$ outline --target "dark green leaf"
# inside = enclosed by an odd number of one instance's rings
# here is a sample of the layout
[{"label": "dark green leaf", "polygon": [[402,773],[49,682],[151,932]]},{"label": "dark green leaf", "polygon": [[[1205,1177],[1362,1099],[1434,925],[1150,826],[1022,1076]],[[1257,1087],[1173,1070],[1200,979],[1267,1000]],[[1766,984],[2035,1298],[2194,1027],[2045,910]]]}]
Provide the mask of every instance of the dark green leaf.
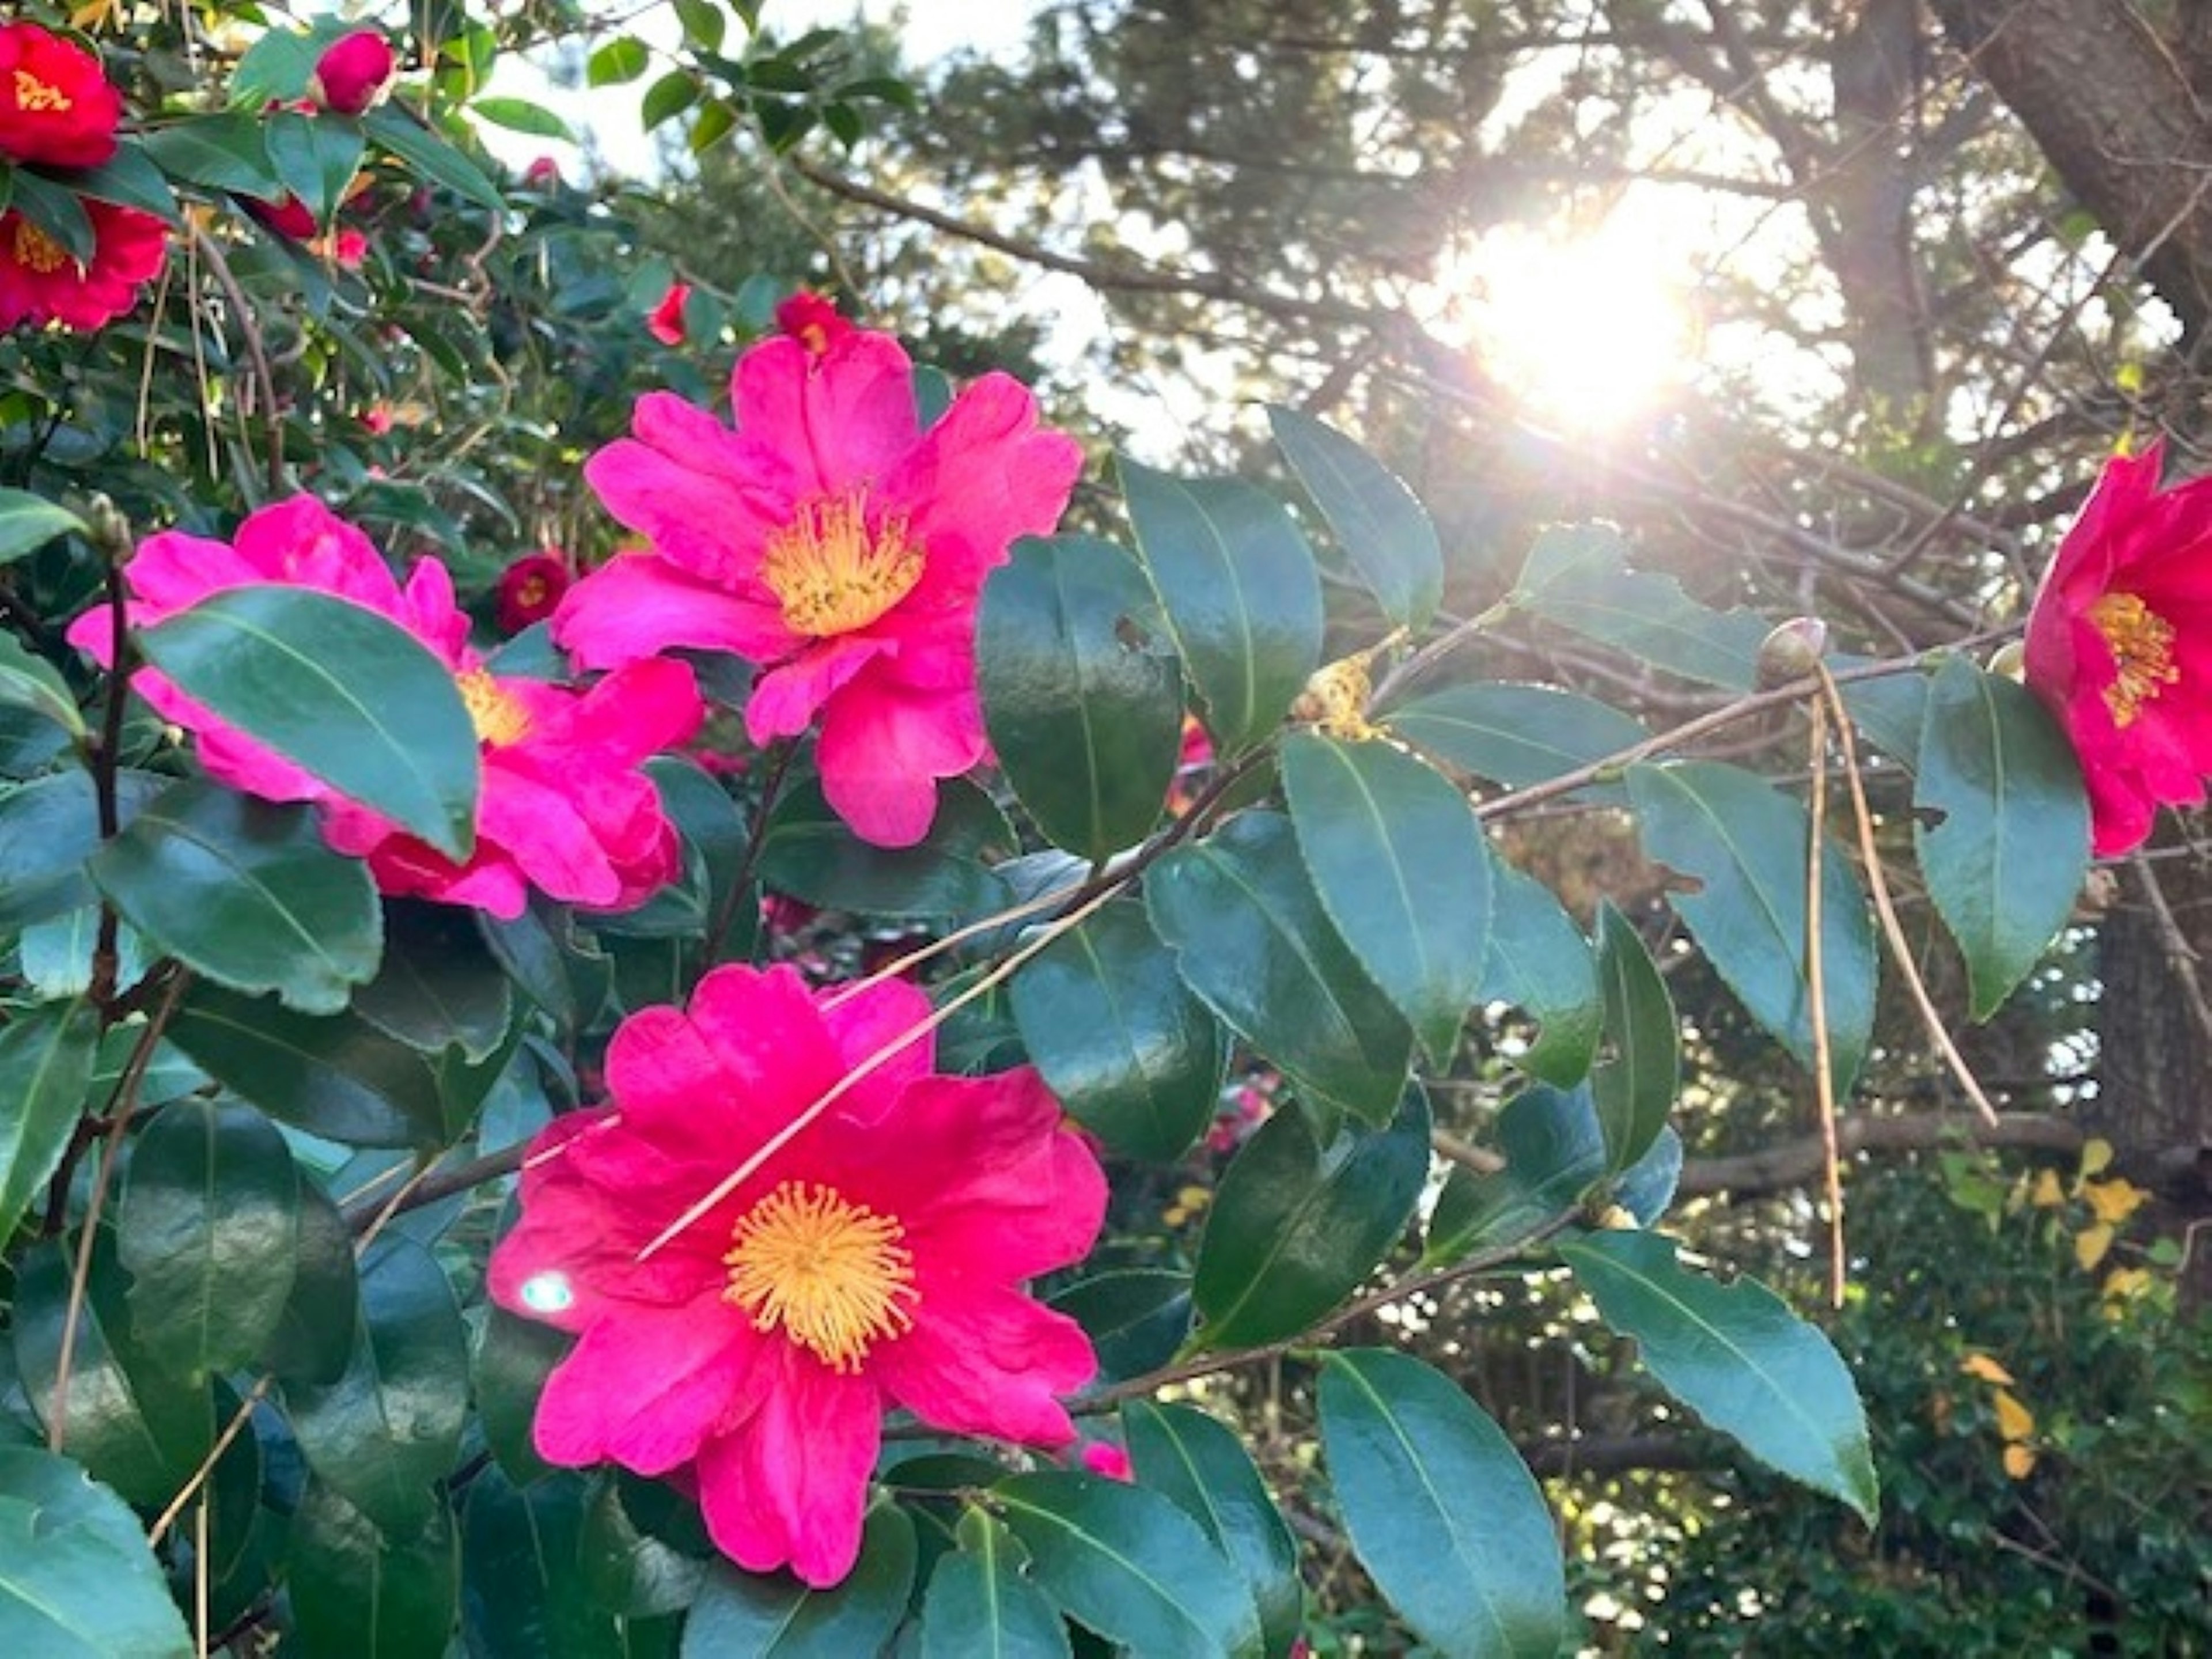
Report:
[{"label": "dark green leaf", "polygon": [[1139,553],[1162,611],[1168,633],[1204,705],[1213,739],[1224,755],[1233,755],[1263,739],[1278,725],[1321,659],[1322,614],[1318,577],[1310,550],[1280,504],[1242,480],[1182,480],[1121,458],[1116,461]]},{"label": "dark green leaf", "polygon": [[420,124],[412,115],[389,104],[367,112],[361,123],[371,138],[428,182],[444,186],[464,198],[495,213],[504,210],[504,201],[497,187],[474,162]]},{"label": "dark green leaf", "polygon": [[[1805,808],[1750,772],[1717,763],[1686,763],[1665,768],[1638,765],[1629,771],[1629,785],[1649,855],[1702,884],[1698,891],[1670,894],[1671,901],[1714,967],[1753,1017],[1809,1070],[1813,1063],[1813,1037],[1806,964],[1808,955],[1807,858],[1811,828]],[[1865,900],[1842,850],[1825,841],[1822,862],[1821,956],[1832,1075],[1838,1092],[1848,1090],[1865,1056],[1874,1018],[1878,962]]]},{"label": "dark green leaf", "polygon": [[137,1517],[112,1492],[94,1484],[73,1461],[30,1448],[0,1447],[0,1651],[29,1659],[187,1659],[196,1650]]},{"label": "dark green leaf", "polygon": [[85,197],[152,214],[174,227],[182,222],[176,198],[162,173],[139,143],[125,138],[109,161],[94,167],[71,170],[70,184]]},{"label": "dark green leaf", "polygon": [[510,985],[466,910],[447,905],[394,900],[386,908],[386,937],[381,965],[374,979],[354,994],[353,1009],[380,1030],[422,1053],[434,1054],[454,1046],[471,1061],[483,1060],[497,1048],[508,1030],[511,1009]]},{"label": "dark green leaf", "polygon": [[629,1659],[630,1650],[614,1609],[600,1602],[580,1564],[591,1492],[584,1477],[567,1471],[520,1488],[497,1466],[482,1470],[470,1483],[462,1526],[462,1616],[466,1648],[473,1659]]},{"label": "dark green leaf", "polygon": [[76,700],[58,671],[49,662],[27,652],[11,634],[0,634],[0,705],[24,709],[55,724],[76,738],[84,738],[87,729]]},{"label": "dark green leaf", "polygon": [[30,492],[13,488],[0,488],[0,565],[9,563],[40,548],[64,534],[87,534],[85,526],[75,515]]},{"label": "dark green leaf", "polygon": [[1390,1602],[1427,1643],[1460,1659],[1553,1659],[1566,1637],[1565,1583],[1554,1522],[1534,1479],[1498,1425],[1449,1380],[1409,1356],[1387,1351],[1351,1350],[1326,1355],[1319,1395],[1322,1445],[1340,1506],[1358,1555]]},{"label": "dark green leaf", "polygon": [[[1393,709],[1384,721],[1390,732],[1465,772],[1515,789],[1541,783],[1613,756],[1649,739],[1645,727],[1611,707],[1576,693],[1543,685],[1498,683],[1483,683],[1451,687]],[[1616,785],[1591,785],[1584,793],[1611,799],[1620,794]]]},{"label": "dark green leaf", "polygon": [[97,1012],[81,999],[18,1014],[0,1029],[0,1243],[11,1235],[27,1206],[53,1176],[87,1103],[99,1030]]},{"label": "dark green leaf", "polygon": [[686,1609],[696,1598],[705,1575],[705,1563],[698,1556],[708,1548],[705,1526],[696,1507],[667,1486],[626,1473],[599,1482],[587,1516],[581,1547],[585,1577],[596,1600],[629,1620],[653,1618]]},{"label": "dark green leaf", "polygon": [[1347,1130],[1326,1147],[1317,1145],[1303,1111],[1278,1110],[1246,1144],[1224,1176],[1208,1215],[1193,1285],[1203,1343],[1213,1350],[1258,1344],[1291,1335],[1314,1323],[1363,1284],[1403,1232],[1429,1170],[1430,1115],[1425,1092],[1413,1084],[1405,1089],[1395,1120],[1383,1131]]},{"label": "dark green leaf", "polygon": [[1584,1191],[1607,1172],[1606,1144],[1587,1085],[1565,1092],[1539,1084],[1508,1102],[1495,1122],[1495,1139],[1505,1167],[1485,1176],[1455,1166],[1431,1216],[1425,1257],[1444,1262],[1528,1236],[1578,1200]]},{"label": "dark green leaf", "polygon": [[1724,1286],[1681,1267],[1671,1242],[1644,1231],[1610,1231],[1562,1243],[1559,1249],[1610,1328],[1636,1340],[1643,1362],[1669,1393],[1779,1472],[1850,1504],[1871,1527],[1876,1521],[1879,1495],[1863,1413],[1851,1376],[1824,1334],[1796,1316],[1766,1286],[1746,1278]]},{"label": "dark green leaf", "polygon": [[331,1385],[342,1379],[351,1358],[360,1310],[360,1287],[351,1232],[330,1194],[313,1181],[302,1180],[299,1184],[295,1237],[290,1251],[294,1268],[290,1292],[262,1356],[268,1369],[283,1382]]},{"label": "dark green leaf", "polygon": [[9,208],[58,243],[81,265],[89,266],[95,254],[96,235],[80,196],[70,186],[27,169],[17,168],[13,176],[14,186]]},{"label": "dark green leaf", "polygon": [[329,225],[360,167],[365,143],[356,123],[325,112],[310,115],[294,112],[281,112],[263,116],[264,136],[270,158],[287,191],[306,206],[319,225]]},{"label": "dark green leaf", "polygon": [[1588,1074],[1597,1052],[1604,1025],[1604,1002],[1595,958],[1586,940],[1546,886],[1517,869],[1500,865],[1496,871],[1493,921],[1485,979],[1486,994],[1520,1008],[1540,1024],[1537,1040],[1524,1050],[1506,1056],[1525,1073],[1559,1088],[1572,1088]]},{"label": "dark green leaf", "polygon": [[688,41],[709,52],[720,51],[725,35],[726,20],[713,0],[675,0],[675,8]]},{"label": "dark green leaf", "polygon": [[1607,901],[1601,904],[1598,920],[1598,959],[1611,1055],[1590,1077],[1592,1096],[1613,1171],[1625,1170],[1640,1160],[1666,1125],[1679,1085],[1679,1034],[1672,999],[1637,929]]},{"label": "dark green leaf", "polygon": [[394,622],[349,601],[308,588],[270,585],[222,590],[141,635],[139,643],[152,664],[206,709],[354,800],[377,811],[456,860],[467,858],[473,845],[481,767],[477,737],[451,672],[428,648]]},{"label": "dark green leaf", "polygon": [[459,1576],[456,1535],[451,1514],[441,1501],[414,1526],[387,1533],[322,1480],[312,1480],[299,1502],[289,1534],[287,1580],[300,1647],[305,1653],[348,1656],[348,1659],[420,1659],[446,1653],[458,1607]]},{"label": "dark green leaf", "polygon": [[1261,1619],[1265,1651],[1273,1656],[1287,1653],[1303,1627],[1304,1599],[1294,1538],[1236,1434],[1211,1414],[1188,1405],[1136,1401],[1124,1407],[1121,1414],[1129,1454],[1140,1484],[1169,1497],[1196,1519],[1237,1568],[1252,1595]]},{"label": "dark green leaf", "polygon": [[1150,916],[1160,937],[1178,952],[1178,969],[1193,990],[1228,1024],[1311,1093],[1371,1122],[1382,1122],[1396,1108],[1411,1056],[1412,1032],[1404,1019],[1365,973],[1328,920],[1298,855],[1291,824],[1278,814],[1251,811],[1197,845],[1177,848],[1157,865],[1146,883]]},{"label": "dark green leaf", "polygon": [[1029,962],[1009,984],[1012,1008],[1030,1059],[1069,1111],[1119,1154],[1165,1163],[1180,1156],[1211,1121],[1227,1059],[1220,1024],[1182,981],[1173,954],[1155,934],[1141,905],[1117,902],[1099,910]]},{"label": "dark green leaf", "polygon": [[721,1562],[710,1570],[686,1622],[681,1651],[686,1659],[718,1659],[743,1654],[748,1659],[846,1659],[883,1652],[904,1613],[914,1580],[917,1553],[913,1523],[901,1510],[880,1502],[867,1516],[859,1561],[849,1576],[832,1589],[812,1590],[787,1572],[753,1575]]},{"label": "dark green leaf", "polygon": [[1401,480],[1357,443],[1320,421],[1286,406],[1275,405],[1267,411],[1274,441],[1329,525],[1332,532],[1390,622],[1415,629],[1426,626],[1441,600],[1443,578],[1442,553],[1436,531],[1422,505]]},{"label": "dark green leaf", "polygon": [[574,1338],[565,1332],[492,1306],[489,1308],[473,1352],[472,1370],[476,1398],[487,1445],[502,1468],[518,1483],[526,1485],[550,1473],[551,1467],[537,1455],[532,1437],[536,1407],[551,1370],[574,1346]]},{"label": "dark green leaf", "polygon": [[[1839,687],[1845,708],[1863,735],[1907,768],[1916,767],[1930,680],[1924,672],[1893,674],[1845,683]],[[1831,667],[1838,671],[1861,659],[1840,654],[1831,659]]]},{"label": "dark green leaf", "polygon": [[261,34],[238,59],[232,70],[229,88],[232,105],[258,111],[273,101],[301,100],[307,96],[310,77],[314,75],[321,50],[331,42],[325,35],[271,27]]},{"label": "dark green leaf", "polygon": [[1091,1340],[1098,1360],[1100,1381],[1115,1381],[1139,1376],[1166,1364],[1183,1343],[1192,1320],[1191,1280],[1187,1273],[1153,1268],[1111,1269],[1072,1285],[1049,1297],[1049,1306],[1078,1321]]},{"label": "dark green leaf", "polygon": [[[83,866],[101,842],[95,787],[90,773],[74,769],[38,778],[0,797],[0,928],[16,929],[35,921],[94,905],[98,898]],[[125,769],[115,778],[118,815],[126,826],[144,803],[168,787],[171,780]]]},{"label": "dark green leaf", "polygon": [[286,187],[271,161],[259,116],[243,112],[191,116],[145,131],[142,142],[145,151],[165,174],[185,182],[273,203],[283,196]]},{"label": "dark green leaf", "polygon": [[2005,678],[1984,673],[1961,656],[1948,658],[1929,689],[1915,789],[1915,845],[1930,897],[1961,951],[1968,971],[1974,1019],[1988,1018],[2026,976],[2067,920],[2087,872],[2090,852],[2090,816],[2079,763],[2066,737],[2033,693]]},{"label": "dark green leaf", "polygon": [[1688,598],[1673,575],[1629,570],[1626,544],[1618,532],[1601,525],[1547,530],[1533,548],[1513,598],[1516,603],[1559,625],[1677,675],[1735,690],[1750,690],[1755,684],[1758,652],[1770,630],[1768,623],[1744,611],[1716,611]]},{"label": "dark green leaf", "polygon": [[767,886],[817,906],[890,917],[951,918],[984,915],[1003,903],[1004,889],[985,866],[1015,849],[1018,841],[1003,815],[980,788],[959,780],[940,786],[936,817],[926,840],[911,848],[887,849],[863,841],[829,807],[817,781],[810,781],[789,790],[772,814],[757,865]]},{"label": "dark green leaf", "polygon": [[167,1370],[189,1378],[241,1366],[258,1354],[275,1330],[293,1289],[299,1207],[299,1178],[285,1139],[262,1114],[241,1104],[189,1097],[165,1106],[142,1133],[133,1152],[118,1210],[117,1252],[132,1280],[127,1300],[137,1339]]},{"label": "dark green leaf", "polygon": [[1065,1659],[1072,1651],[1066,1626],[1054,1603],[1020,1571],[1020,1549],[1001,1525],[979,1511],[970,1510],[960,1526],[961,1550],[941,1558],[929,1580],[920,1624],[920,1659]]},{"label": "dark green leaf", "polygon": [[218,983],[253,995],[274,991],[286,1006],[307,1013],[335,1013],[345,1006],[352,987],[375,974],[382,947],[382,916],[366,865],[330,850],[308,806],[268,803],[210,783],[186,780],[145,806],[125,834],[106,843],[89,862],[89,873],[120,915],[158,948]]},{"label": "dark green leaf", "polygon": [[648,133],[691,107],[702,95],[701,85],[693,71],[678,68],[659,76],[647,90],[641,103],[640,119],[641,129]]}]

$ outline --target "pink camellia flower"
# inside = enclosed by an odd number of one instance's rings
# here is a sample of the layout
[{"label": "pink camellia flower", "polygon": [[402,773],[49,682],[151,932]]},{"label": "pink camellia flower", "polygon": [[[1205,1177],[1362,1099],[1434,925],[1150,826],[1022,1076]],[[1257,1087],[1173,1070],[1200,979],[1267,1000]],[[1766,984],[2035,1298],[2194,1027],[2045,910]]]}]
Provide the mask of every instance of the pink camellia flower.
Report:
[{"label": "pink camellia flower", "polygon": [[885,847],[910,846],[928,833],[939,779],[964,773],[988,754],[975,681],[975,617],[983,580],[1018,536],[1049,532],[1064,510],[1083,459],[1073,438],[1038,426],[1033,396],[1010,376],[991,373],[968,386],[927,432],[919,427],[909,359],[890,336],[807,315],[743,354],[732,378],[738,431],[669,393],[649,394],[636,405],[633,432],[587,461],[586,478],[616,518],[649,538],[647,551],[616,558],[574,588],[555,618],[556,637],[586,665],[611,665],[677,646],[729,651],[762,665],[744,714],[756,744],[803,733],[819,717],[818,766],[828,801],[860,837]]},{"label": "pink camellia flower", "polygon": [[647,317],[646,325],[648,331],[663,344],[675,346],[683,343],[686,337],[684,313],[691,291],[690,286],[681,282],[672,282],[662,299]]},{"label": "pink camellia flower", "polygon": [[55,322],[78,331],[95,330],[131,310],[137,303],[138,287],[159,273],[166,258],[167,227],[155,216],[88,198],[80,198],[95,239],[91,259],[81,264],[65,247],[16,210],[0,211],[0,331],[27,322],[35,326]]},{"label": "pink camellia flower", "polygon": [[120,95],[106,79],[98,57],[79,46],[27,21],[0,25],[0,159],[64,167],[94,167],[109,161],[118,148],[115,134],[121,113]]},{"label": "pink camellia flower", "polygon": [[[668,659],[637,664],[581,690],[492,673],[467,644],[468,617],[458,608],[447,570],[434,559],[419,562],[404,589],[367,538],[313,497],[299,496],[251,514],[230,544],[172,531],[149,538],[125,567],[132,627],[148,628],[218,592],[258,583],[303,586],[346,599],[399,623],[449,668],[480,739],[483,770],[473,855],[459,864],[228,726],[149,668],[135,673],[131,688],[164,718],[198,733],[200,761],[210,775],[264,799],[321,803],[325,838],[340,852],[366,860],[380,890],[477,908],[505,918],[520,915],[532,885],[556,899],[605,909],[633,907],[680,872],[680,843],[640,763],[690,738],[704,713],[689,666]],[[104,605],[82,616],[68,632],[70,642],[108,665],[112,639]]]},{"label": "pink camellia flower", "polygon": [[380,32],[366,29],[349,33],[324,51],[308,82],[311,103],[342,115],[361,115],[383,98],[396,71],[396,61],[390,43]]},{"label": "pink camellia flower", "polygon": [[557,161],[552,156],[541,155],[532,161],[524,170],[521,182],[525,187],[543,192],[550,192],[559,188],[563,181]]},{"label": "pink camellia flower", "polygon": [[2092,807],[2094,851],[2102,857],[2128,851],[2147,839],[2159,804],[2199,805],[2205,799],[2204,776],[2212,771],[2212,477],[2160,491],[2160,450],[2155,445],[2141,457],[2112,459],[2046,573],[2032,608],[2026,636],[2025,678],[2062,723],[2079,757]]},{"label": "pink camellia flower", "polygon": [[609,1104],[560,1116],[532,1144],[521,1176],[520,1221],[492,1253],[489,1287],[500,1306],[575,1333],[581,1339],[549,1378],[534,1419],[536,1449],[551,1463],[578,1468],[605,1461],[695,1486],[715,1544],[749,1571],[789,1566],[817,1588],[842,1580],[855,1561],[884,1412],[900,1407],[934,1429],[1049,1446],[1069,1444],[1075,1431],[1058,1397],[1089,1380],[1096,1358],[1080,1328],[1024,1294],[1025,1280],[1084,1256],[1103,1224],[1104,1176],[1031,1068],[975,1078],[937,1075],[927,1036],[892,1047],[929,1013],[925,994],[900,982],[816,994],[794,968],[729,965],[702,979],[687,1009],[649,1006],[623,1023],[608,1049]]},{"label": "pink camellia flower", "polygon": [[1104,1441],[1093,1441],[1083,1445],[1080,1455],[1081,1466],[1089,1472],[1121,1482],[1133,1482],[1134,1475],[1131,1457],[1125,1447]]},{"label": "pink camellia flower", "polygon": [[494,592],[495,618],[500,629],[513,634],[550,617],[572,582],[567,559],[556,550],[550,548],[515,561],[501,574]]}]

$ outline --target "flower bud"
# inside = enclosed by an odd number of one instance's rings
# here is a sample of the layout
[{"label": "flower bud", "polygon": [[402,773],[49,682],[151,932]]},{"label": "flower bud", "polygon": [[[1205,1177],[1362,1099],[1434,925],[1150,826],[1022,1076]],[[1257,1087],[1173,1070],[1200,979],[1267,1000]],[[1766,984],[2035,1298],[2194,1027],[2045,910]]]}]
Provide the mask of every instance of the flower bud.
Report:
[{"label": "flower bud", "polygon": [[320,107],[342,115],[358,116],[382,100],[397,68],[391,45],[380,32],[363,28],[346,34],[326,49],[319,59],[309,85],[310,98]]},{"label": "flower bud", "polygon": [[1799,617],[1787,620],[1772,629],[1762,643],[1756,659],[1756,682],[1760,690],[1773,690],[1813,675],[1825,653],[1828,629],[1825,622],[1815,617]]},{"label": "flower bud", "polygon": [[1990,657],[1986,671],[1991,675],[2009,679],[2016,683],[2024,682],[2026,655],[2024,643],[2016,640],[2003,645]]}]

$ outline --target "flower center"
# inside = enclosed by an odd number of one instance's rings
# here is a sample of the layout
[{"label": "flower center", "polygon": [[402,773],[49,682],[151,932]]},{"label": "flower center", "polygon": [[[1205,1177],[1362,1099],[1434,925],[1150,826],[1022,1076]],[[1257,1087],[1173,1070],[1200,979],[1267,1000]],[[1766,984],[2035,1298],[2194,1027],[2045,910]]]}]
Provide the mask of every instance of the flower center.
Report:
[{"label": "flower center", "polygon": [[502,688],[487,670],[474,667],[455,676],[455,683],[479,740],[495,748],[515,744],[528,732],[530,722],[528,712],[518,697]]},{"label": "flower center", "polygon": [[2180,679],[2180,670],[2172,659],[2174,627],[2132,593],[2112,592],[2100,596],[2087,607],[2087,616],[2109,645],[2117,664],[2117,677],[2103,692],[2116,727],[2125,728],[2137,718],[2142,703],[2156,699],[2162,688]]},{"label": "flower center", "polygon": [[884,519],[872,532],[866,523],[865,490],[854,489],[805,503],[794,521],[771,533],[763,556],[760,575],[781,603],[784,623],[795,633],[822,638],[858,630],[883,616],[915,588],[926,566],[923,551],[907,538],[905,520],[897,514]]},{"label": "flower center", "polygon": [[873,1342],[896,1338],[912,1328],[911,1307],[919,1298],[913,1282],[913,1255],[898,1243],[905,1230],[896,1220],[848,1200],[830,1187],[786,1181],[750,1210],[733,1229],[732,1249],[722,1258],[730,1271],[723,1298],[750,1314],[754,1328],[765,1334],[778,1328],[838,1372],[856,1374]]},{"label": "flower center", "polygon": [[72,262],[65,248],[27,220],[19,218],[15,231],[14,251],[17,263],[33,272],[42,275],[49,274]]},{"label": "flower center", "polygon": [[41,80],[26,70],[16,68],[13,73],[15,96],[18,108],[24,112],[65,112],[73,107],[73,101],[58,88]]}]

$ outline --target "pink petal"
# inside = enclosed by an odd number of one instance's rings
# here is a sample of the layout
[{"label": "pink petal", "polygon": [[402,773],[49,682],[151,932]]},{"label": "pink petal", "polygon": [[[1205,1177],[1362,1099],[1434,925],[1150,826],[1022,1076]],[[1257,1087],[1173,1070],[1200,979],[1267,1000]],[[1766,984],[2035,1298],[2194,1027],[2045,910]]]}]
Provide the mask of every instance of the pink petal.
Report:
[{"label": "pink petal", "polygon": [[916,695],[879,686],[868,677],[847,686],[830,705],[824,716],[817,756],[824,792],[830,805],[862,839],[889,848],[911,846],[926,837],[935,812],[937,779],[959,775],[979,763],[988,750],[975,694]]},{"label": "pink petal", "polygon": [[613,763],[629,765],[688,742],[704,719],[705,710],[690,665],[666,657],[649,657],[608,673],[580,696],[564,699],[558,713],[542,723],[533,717],[532,733],[521,746],[532,749],[540,741],[556,751],[591,744]]},{"label": "pink petal", "polygon": [[848,484],[881,477],[915,445],[918,434],[910,361],[895,339],[880,332],[854,330],[837,337],[818,358],[794,337],[774,336],[750,348],[738,362],[733,379],[733,395],[743,432],[780,452],[800,482],[800,496],[837,491]]},{"label": "pink petal", "polygon": [[586,576],[565,595],[551,623],[554,639],[585,668],[617,668],[681,647],[728,652],[756,661],[770,660],[796,647],[799,642],[783,626],[780,608],[728,592],[688,575],[673,564],[648,553],[620,556]]},{"label": "pink petal", "polygon": [[665,1309],[626,1306],[593,1324],[549,1378],[537,1409],[533,1443],[548,1462],[576,1468],[611,1459],[641,1474],[656,1476],[694,1458],[736,1407],[750,1406],[759,1391],[762,1344],[744,1314],[711,1291],[686,1304]]},{"label": "pink petal", "polygon": [[732,432],[703,411],[668,393],[653,393],[640,400],[634,417],[635,439],[617,441],[588,458],[584,469],[587,483],[617,520],[648,538],[657,553],[676,567],[706,581],[735,586],[752,579],[766,532],[788,520],[794,496],[804,484],[772,449]]},{"label": "pink petal", "polygon": [[1080,1389],[1096,1371],[1096,1358],[1089,1340],[1076,1322],[1013,1291],[995,1285],[977,1285],[918,1271],[920,1294],[915,1329],[870,1353],[870,1371],[895,1400],[930,1425],[952,1432],[984,1435],[1043,1446],[1065,1444],[1074,1437],[1073,1425],[1056,1396]]},{"label": "pink petal", "polygon": [[1036,401],[1028,390],[1007,375],[987,374],[964,390],[915,449],[884,480],[883,498],[885,505],[910,510],[909,530],[929,549],[930,582],[949,582],[975,591],[990,568],[1003,562],[1015,537],[1048,534],[1058,525],[1084,465],[1080,447],[1066,434],[1038,426]]},{"label": "pink petal", "polygon": [[748,736],[757,746],[804,732],[831,698],[888,648],[884,641],[862,633],[838,635],[810,643],[798,655],[763,674],[754,685],[744,708]]},{"label": "pink petal", "polygon": [[869,1484],[879,1443],[879,1406],[876,1387],[865,1376],[839,1375],[788,1343],[763,1343],[759,1370],[775,1375],[763,1384],[760,1407],[731,1431],[706,1443],[698,1458],[699,1493],[709,1531],[718,1547],[748,1571],[766,1571],[787,1564],[800,1579],[819,1589],[832,1586],[848,1574],[858,1556]]}]

